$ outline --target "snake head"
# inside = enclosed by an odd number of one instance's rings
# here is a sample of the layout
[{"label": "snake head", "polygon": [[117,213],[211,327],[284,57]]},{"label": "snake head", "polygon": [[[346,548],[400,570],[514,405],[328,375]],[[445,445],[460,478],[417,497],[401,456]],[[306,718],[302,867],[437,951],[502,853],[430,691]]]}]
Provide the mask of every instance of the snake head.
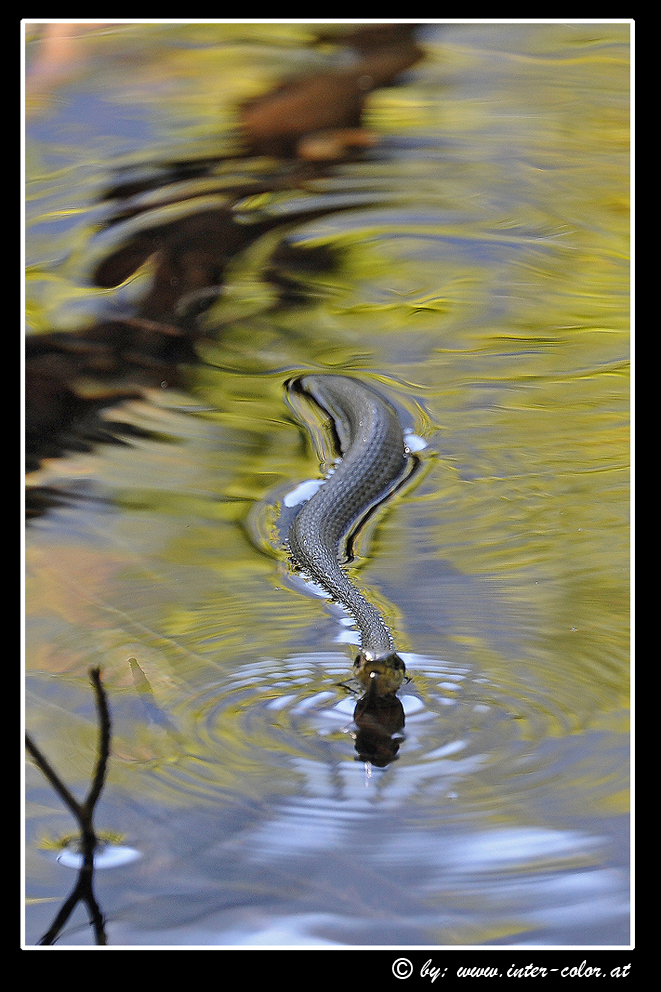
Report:
[{"label": "snake head", "polygon": [[361,651],[354,662],[354,673],[357,679],[367,692],[378,696],[394,695],[401,686],[404,680],[406,672],[405,664],[395,652],[381,656],[375,656],[368,652]]}]

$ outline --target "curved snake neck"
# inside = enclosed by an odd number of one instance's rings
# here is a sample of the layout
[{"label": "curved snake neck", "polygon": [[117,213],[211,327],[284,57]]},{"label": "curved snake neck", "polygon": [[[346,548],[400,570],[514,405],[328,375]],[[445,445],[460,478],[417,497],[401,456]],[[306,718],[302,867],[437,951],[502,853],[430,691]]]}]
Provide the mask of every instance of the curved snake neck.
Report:
[{"label": "curved snake neck", "polygon": [[377,392],[359,381],[340,375],[304,375],[290,384],[290,390],[309,396],[331,419],[340,448],[341,459],[333,472],[309,501],[302,506],[290,528],[288,542],[292,557],[301,570],[345,607],[355,620],[361,634],[361,650],[354,666],[358,679],[380,694],[396,691],[404,677],[405,665],[396,653],[393,637],[382,616],[349,579],[338,563],[341,544],[354,524],[367,513],[404,476],[408,459],[401,423],[393,406]]}]

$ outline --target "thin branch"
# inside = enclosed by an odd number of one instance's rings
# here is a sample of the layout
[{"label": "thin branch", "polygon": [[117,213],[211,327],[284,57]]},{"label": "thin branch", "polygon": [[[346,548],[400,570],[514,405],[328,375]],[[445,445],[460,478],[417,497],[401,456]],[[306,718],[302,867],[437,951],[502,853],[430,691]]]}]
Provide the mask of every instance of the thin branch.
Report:
[{"label": "thin branch", "polygon": [[52,946],[79,901],[85,902],[97,945],[107,945],[103,915],[95,898],[92,885],[94,865],[94,853],[98,843],[93,823],[94,808],[101,794],[105,782],[110,751],[111,731],[111,721],[107,696],[102,684],[100,668],[94,668],[89,673],[95,696],[99,727],[98,754],[92,782],[87,798],[80,804],[63,782],[32,739],[26,733],[26,747],[33,759],[78,823],[81,835],[81,850],[83,861],[75,887],[62,906],[49,929],[38,943]]},{"label": "thin branch", "polygon": [[110,750],[111,728],[111,719],[106,694],[101,681],[101,672],[98,667],[90,671],[90,677],[95,693],[99,723],[99,738],[97,762],[91,787],[84,805],[91,818],[91,816],[103,788],[105,781]]},{"label": "thin branch", "polygon": [[25,739],[26,747],[32,757],[39,768],[58,794],[75,818],[80,819],[81,813],[81,806],[61,780],[48,761],[26,732]]}]

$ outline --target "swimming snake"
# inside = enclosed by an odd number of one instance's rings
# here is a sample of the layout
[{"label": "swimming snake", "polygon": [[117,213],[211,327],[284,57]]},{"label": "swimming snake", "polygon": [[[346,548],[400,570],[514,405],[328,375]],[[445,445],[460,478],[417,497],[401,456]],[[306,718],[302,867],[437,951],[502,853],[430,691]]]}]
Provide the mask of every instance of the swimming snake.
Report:
[{"label": "swimming snake", "polygon": [[338,560],[342,543],[354,526],[406,475],[409,459],[401,424],[395,408],[374,389],[353,378],[332,374],[308,374],[289,382],[290,392],[304,395],[313,400],[330,419],[341,456],[335,468],[318,490],[300,509],[289,530],[288,543],[291,556],[302,572],[322,587],[351,614],[360,630],[361,648],[354,664],[354,673],[364,688],[381,696],[394,694],[405,678],[405,664],[397,654],[392,634],[376,607],[367,600],[341,568]]}]

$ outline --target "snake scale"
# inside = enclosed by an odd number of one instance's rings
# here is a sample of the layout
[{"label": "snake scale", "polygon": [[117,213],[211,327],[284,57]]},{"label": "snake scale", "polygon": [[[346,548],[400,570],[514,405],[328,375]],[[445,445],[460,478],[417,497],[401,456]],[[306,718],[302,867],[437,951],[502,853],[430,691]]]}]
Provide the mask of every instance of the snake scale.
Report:
[{"label": "snake scale", "polygon": [[311,398],[331,421],[341,456],[335,468],[318,490],[299,510],[289,530],[288,543],[292,558],[301,571],[327,591],[354,618],[361,635],[361,648],[354,664],[354,674],[364,687],[378,695],[389,695],[397,691],[405,678],[405,665],[397,653],[392,634],[378,610],[353,583],[339,563],[341,545],[358,521],[391,491],[407,472],[409,457],[399,416],[392,404],[371,387],[356,379],[336,374],[307,374],[288,383],[290,391]]}]

